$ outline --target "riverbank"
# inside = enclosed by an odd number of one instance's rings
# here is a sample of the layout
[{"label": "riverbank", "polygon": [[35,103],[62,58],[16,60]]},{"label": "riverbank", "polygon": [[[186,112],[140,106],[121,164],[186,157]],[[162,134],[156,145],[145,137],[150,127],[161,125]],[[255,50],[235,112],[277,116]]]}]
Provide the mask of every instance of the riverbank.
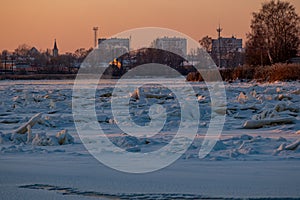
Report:
[{"label": "riverbank", "polygon": [[[247,80],[249,81],[254,80],[260,82],[264,82],[287,81],[295,81],[300,80],[300,64],[290,64],[281,63],[268,66],[243,66],[232,68],[220,69],[219,71],[223,80],[229,82],[237,80]],[[202,75],[198,72],[190,72],[187,77],[187,81],[203,81]],[[206,76],[209,76],[211,72],[206,70],[202,70],[204,71],[200,73],[209,74]],[[212,73],[212,77],[213,75],[216,73]]]},{"label": "riverbank", "polygon": [[[247,81],[255,80],[259,82],[264,82],[287,81],[295,81],[300,80],[300,64],[276,64],[269,66],[242,66],[234,68],[228,68],[219,70],[221,76],[224,81],[229,82],[237,80],[249,80]],[[76,78],[76,74],[22,74],[24,75],[16,74],[0,74],[0,80],[73,80]],[[187,76],[187,81],[203,81],[203,79],[199,72],[190,72]],[[101,78],[108,79],[118,79],[118,76],[105,76],[105,75]],[[98,78],[96,74],[94,78]],[[203,73],[207,73],[205,70]],[[91,74],[87,75],[91,77]]]},{"label": "riverbank", "polygon": [[42,79],[49,80],[59,80],[70,79],[74,79],[76,78],[76,74],[27,74],[23,75],[15,74],[1,74],[0,76],[0,80],[44,80]]}]

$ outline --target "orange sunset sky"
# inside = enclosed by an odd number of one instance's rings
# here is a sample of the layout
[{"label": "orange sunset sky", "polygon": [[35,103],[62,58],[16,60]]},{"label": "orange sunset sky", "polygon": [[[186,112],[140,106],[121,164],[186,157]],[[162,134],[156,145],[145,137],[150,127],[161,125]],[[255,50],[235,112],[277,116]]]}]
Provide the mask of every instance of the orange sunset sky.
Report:
[{"label": "orange sunset sky", "polygon": [[[220,22],[223,29],[222,35],[230,37],[234,34],[237,37],[245,39],[245,35],[250,29],[251,13],[258,11],[263,0],[1,0],[0,22],[1,26],[0,37],[0,50],[14,50],[20,44],[28,44],[42,50],[53,47],[54,38],[56,38],[60,52],[72,52],[81,47],[88,48],[93,46],[93,35],[92,26],[99,26],[100,30],[98,34],[99,37],[107,37],[129,29],[141,27],[153,26],[173,29],[188,35],[197,41],[206,35],[212,36],[214,39],[217,35],[216,28]],[[297,13],[299,14],[300,4],[300,0],[289,0],[296,8]]]}]

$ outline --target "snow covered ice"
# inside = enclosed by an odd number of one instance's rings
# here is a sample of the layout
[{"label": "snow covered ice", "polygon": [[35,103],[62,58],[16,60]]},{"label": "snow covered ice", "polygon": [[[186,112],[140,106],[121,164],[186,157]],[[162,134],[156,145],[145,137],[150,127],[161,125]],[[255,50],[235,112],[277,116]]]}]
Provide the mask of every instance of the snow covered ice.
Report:
[{"label": "snow covered ice", "polygon": [[[300,139],[300,82],[252,83],[231,83],[225,85],[227,97],[226,119],[222,134],[212,151],[204,159],[199,159],[198,154],[209,125],[210,118],[218,112],[223,113],[222,109],[212,111],[209,91],[204,83],[190,83],[193,87],[199,104],[200,118],[197,135],[188,150],[172,165],[152,173],[133,175],[116,171],[105,166],[92,157],[82,144],[75,127],[72,112],[72,95],[73,81],[0,81],[0,88],[0,199],[87,199],[102,198],[130,199],[135,198],[156,199],[199,199],[207,197],[233,198],[244,197],[300,197]],[[130,118],[139,126],[149,125],[152,116],[163,116],[166,120],[162,130],[159,134],[148,137],[146,132],[137,138],[122,131],[112,113],[110,105],[115,81],[103,79],[96,92],[95,103],[98,122],[112,143],[128,152],[149,152],[162,148],[172,140],[180,123],[180,105],[171,91],[159,85],[149,85],[128,93]],[[87,98],[86,105],[91,102]],[[162,107],[166,114],[162,114]]]}]

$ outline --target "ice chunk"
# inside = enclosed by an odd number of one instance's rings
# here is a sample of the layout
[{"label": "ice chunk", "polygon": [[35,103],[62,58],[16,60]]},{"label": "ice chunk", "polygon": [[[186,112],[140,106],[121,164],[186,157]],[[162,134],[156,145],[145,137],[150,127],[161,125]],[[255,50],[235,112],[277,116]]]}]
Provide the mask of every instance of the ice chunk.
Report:
[{"label": "ice chunk", "polygon": [[292,90],[291,94],[300,95],[300,89],[297,90],[293,91]]},{"label": "ice chunk", "polygon": [[277,87],[276,90],[277,93],[280,93],[281,92],[281,88],[279,87]]},{"label": "ice chunk", "polygon": [[114,136],[109,138],[112,142],[121,148],[123,148],[127,150],[128,149],[132,147],[135,147],[141,143],[138,138],[125,134],[124,134],[120,136]]},{"label": "ice chunk", "polygon": [[198,95],[197,97],[198,101],[201,101],[206,99],[206,97],[202,95]]},{"label": "ice chunk", "polygon": [[32,128],[38,121],[38,119],[39,121],[42,115],[42,113],[37,113],[39,114],[34,115],[30,120],[21,126],[16,130],[15,129],[15,133],[22,134],[26,133],[28,130],[27,128],[29,124]]},{"label": "ice chunk", "polygon": [[250,95],[254,98],[258,97],[257,96],[257,92],[253,89],[254,90],[250,91]]},{"label": "ice chunk", "polygon": [[253,116],[252,119],[253,120],[257,120],[268,119],[273,118],[278,116],[277,112],[275,110],[269,109],[265,109],[267,110],[264,110],[259,114]]},{"label": "ice chunk", "polygon": [[32,141],[32,145],[43,146],[49,146],[48,139],[45,133],[39,133],[38,135],[37,133]]},{"label": "ice chunk", "polygon": [[56,108],[56,104],[54,100],[52,99],[50,99],[49,105],[50,109],[55,109]]},{"label": "ice chunk", "polygon": [[249,120],[244,123],[243,128],[247,129],[251,129],[260,128],[266,125],[277,124],[288,124],[293,123],[297,120],[293,117],[287,117],[283,118],[277,118],[269,119],[253,120]]},{"label": "ice chunk", "polygon": [[138,88],[136,89],[135,89],[133,93],[130,94],[130,97],[136,100],[140,99],[140,92]]},{"label": "ice chunk", "polygon": [[287,144],[283,143],[277,148],[278,149],[275,151],[279,151],[277,152],[285,150],[286,145]]},{"label": "ice chunk", "polygon": [[71,135],[67,133],[67,130],[63,130],[61,131],[56,134],[56,138],[57,138],[59,144],[61,145],[70,144],[74,143],[74,139]]},{"label": "ice chunk", "polygon": [[62,131],[61,131],[55,136],[48,136],[44,133],[40,133],[35,135],[34,139],[32,141],[32,145],[43,146],[55,146],[59,145],[70,144],[74,142],[74,140],[72,136],[65,132],[67,131],[64,130]]},{"label": "ice chunk", "polygon": [[275,96],[274,100],[280,100],[278,101],[287,100],[291,100],[292,98],[292,97],[282,94],[278,94],[280,95]]},{"label": "ice chunk", "polygon": [[240,103],[245,103],[245,102],[248,98],[245,94],[244,92],[240,92],[239,97],[238,95],[237,101]]},{"label": "ice chunk", "polygon": [[285,150],[296,150],[300,144],[300,139],[297,140],[291,144],[287,145],[285,148]]},{"label": "ice chunk", "polygon": [[32,135],[31,126],[30,123],[27,127],[28,132],[27,135],[27,143],[30,143],[32,139]]},{"label": "ice chunk", "polygon": [[277,87],[278,88],[271,87],[269,87],[265,89],[263,93],[266,94],[278,94],[281,90],[281,89]]}]

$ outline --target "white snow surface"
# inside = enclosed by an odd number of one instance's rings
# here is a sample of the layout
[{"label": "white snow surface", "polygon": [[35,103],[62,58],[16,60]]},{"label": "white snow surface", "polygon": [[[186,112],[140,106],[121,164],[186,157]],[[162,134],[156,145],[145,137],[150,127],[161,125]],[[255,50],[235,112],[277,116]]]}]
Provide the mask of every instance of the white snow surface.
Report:
[{"label": "white snow surface", "polygon": [[[202,199],[206,197],[227,198],[285,198],[300,198],[300,100],[300,82],[250,83],[225,83],[227,98],[226,120],[221,137],[212,150],[204,159],[199,159],[198,154],[211,116],[209,92],[204,83],[190,83],[194,88],[201,115],[198,132],[193,143],[184,155],[172,165],[155,172],[144,174],[130,174],[117,171],[105,166],[91,156],[82,143],[76,131],[72,114],[72,95],[73,81],[65,80],[60,81],[44,80],[42,81],[0,81],[0,199],[154,199]],[[164,128],[160,133],[150,138],[142,137],[138,138],[128,135],[118,128],[110,109],[110,100],[115,81],[109,80],[101,80],[96,95],[96,110],[99,124],[114,144],[130,152],[149,152],[165,146],[172,138],[176,132],[180,121],[180,108],[173,93],[169,90],[158,85],[149,85],[139,89],[138,98],[134,95],[130,102],[130,112],[134,122],[141,126],[149,123],[149,106],[155,103],[163,106],[168,114]],[[37,113],[42,113],[41,119],[23,135],[14,132]],[[181,87],[175,80],[174,86]]]}]

